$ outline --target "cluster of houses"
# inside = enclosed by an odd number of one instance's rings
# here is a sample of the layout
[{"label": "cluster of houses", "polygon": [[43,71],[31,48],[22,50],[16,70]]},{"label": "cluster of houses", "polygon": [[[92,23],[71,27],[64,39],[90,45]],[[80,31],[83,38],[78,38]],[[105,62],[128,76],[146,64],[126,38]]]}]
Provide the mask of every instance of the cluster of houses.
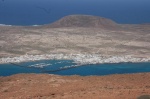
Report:
[{"label": "cluster of houses", "polygon": [[60,60],[72,60],[76,63],[81,64],[91,64],[106,63],[113,63],[128,62],[149,62],[150,60],[150,58],[136,58],[129,55],[123,56],[104,56],[97,54],[46,54],[42,55],[25,55],[17,57],[10,57],[4,58],[0,58],[0,62],[1,64],[6,63],[14,63],[31,61],[44,60],[55,60],[53,59]]}]

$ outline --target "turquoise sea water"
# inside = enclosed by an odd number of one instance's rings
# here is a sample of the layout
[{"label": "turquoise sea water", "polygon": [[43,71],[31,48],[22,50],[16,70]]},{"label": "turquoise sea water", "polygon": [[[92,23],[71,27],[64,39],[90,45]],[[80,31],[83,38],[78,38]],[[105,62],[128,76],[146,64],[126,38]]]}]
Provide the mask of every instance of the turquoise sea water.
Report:
[{"label": "turquoise sea water", "polygon": [[[65,66],[71,66],[76,65],[73,61],[69,60],[40,60],[42,61],[31,62],[17,63],[16,65],[14,64],[0,64],[0,76],[7,76],[20,73],[47,73],[51,74],[66,75],[79,75],[83,76],[96,75],[105,75],[116,74],[133,73],[150,72],[150,64],[149,62],[145,63],[124,63],[106,64],[98,64],[90,65],[90,64],[74,68],[65,69],[63,70],[58,70],[61,68]],[[46,67],[41,68],[39,67],[35,67],[33,66],[38,66],[38,64],[45,66]]]}]

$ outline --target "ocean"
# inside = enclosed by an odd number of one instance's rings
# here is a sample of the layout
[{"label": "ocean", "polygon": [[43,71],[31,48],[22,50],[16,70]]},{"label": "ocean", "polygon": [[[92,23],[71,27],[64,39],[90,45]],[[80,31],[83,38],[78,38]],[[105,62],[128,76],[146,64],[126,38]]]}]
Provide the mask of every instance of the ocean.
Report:
[{"label": "ocean", "polygon": [[117,23],[126,24],[135,24],[146,23],[150,23],[150,0],[0,0],[0,24],[11,25],[20,25],[24,26],[28,25],[39,25],[48,24],[53,22],[65,16],[75,14],[82,14],[99,16],[109,18],[117,22]]},{"label": "ocean", "polygon": [[[100,76],[102,75],[119,74],[135,73],[150,72],[150,62],[138,63],[122,63],[98,64],[91,64],[83,65],[76,67],[73,67],[74,66],[78,65],[71,60],[40,60],[42,61],[27,62],[12,64],[14,63],[4,64],[0,64],[0,76],[9,76],[14,74],[25,73],[44,73],[49,74],[66,75],[74,75],[87,76],[96,75]],[[73,68],[68,68],[70,66],[72,66]],[[63,67],[67,67],[67,68],[63,69],[65,68]]]}]

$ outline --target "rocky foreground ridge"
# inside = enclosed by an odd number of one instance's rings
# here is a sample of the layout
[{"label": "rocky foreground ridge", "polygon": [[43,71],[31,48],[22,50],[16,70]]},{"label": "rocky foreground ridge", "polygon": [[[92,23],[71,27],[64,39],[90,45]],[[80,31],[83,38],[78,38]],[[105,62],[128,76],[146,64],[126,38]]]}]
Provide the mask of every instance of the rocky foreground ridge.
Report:
[{"label": "rocky foreground ridge", "polygon": [[3,99],[150,99],[148,98],[137,98],[143,95],[150,95],[150,73],[141,73],[139,74],[131,74],[119,75],[99,76],[88,76],[84,77],[78,76],[60,76],[56,75],[40,74],[19,74],[7,77],[0,77],[0,98]]}]

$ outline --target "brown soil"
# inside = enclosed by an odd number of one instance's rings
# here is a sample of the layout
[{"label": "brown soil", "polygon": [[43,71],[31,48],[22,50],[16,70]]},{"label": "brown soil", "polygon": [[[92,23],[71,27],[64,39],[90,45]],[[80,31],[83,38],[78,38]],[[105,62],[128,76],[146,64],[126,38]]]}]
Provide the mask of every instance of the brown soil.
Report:
[{"label": "brown soil", "polygon": [[119,75],[99,76],[88,76],[84,77],[78,76],[60,76],[56,75],[40,74],[21,74],[15,75],[8,77],[0,77],[0,99],[138,99],[136,98],[142,95],[146,95],[150,94],[150,73],[141,73],[139,74],[131,74]]}]

